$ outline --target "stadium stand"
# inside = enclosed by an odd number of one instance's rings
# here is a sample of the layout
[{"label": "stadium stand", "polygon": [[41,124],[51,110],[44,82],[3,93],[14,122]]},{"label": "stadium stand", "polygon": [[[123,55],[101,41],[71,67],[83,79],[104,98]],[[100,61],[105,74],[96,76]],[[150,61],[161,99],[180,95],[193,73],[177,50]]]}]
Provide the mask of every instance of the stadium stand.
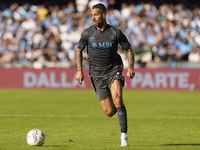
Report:
[{"label": "stadium stand", "polygon": [[[0,2],[0,67],[9,68],[22,68],[26,67],[31,68],[68,68],[76,66],[75,55],[75,50],[82,31],[86,28],[93,24],[90,14],[90,9],[93,4],[100,2],[104,3],[108,8],[107,19],[110,24],[121,29],[127,36],[136,55],[136,68],[144,67],[149,68],[169,67],[175,68],[179,67],[192,68],[200,68],[200,6],[197,1],[195,4],[186,5],[179,3],[175,4],[171,3],[161,3],[161,1],[149,2],[138,1],[134,3],[130,1],[124,1],[119,4],[116,0],[76,0],[61,3],[61,0],[56,4],[44,2],[36,1],[23,3],[19,1],[12,2],[8,0],[7,4]],[[125,68],[127,68],[127,60],[126,55],[119,46],[119,53],[123,60]],[[85,67],[88,67],[87,56],[85,50],[83,63]]]}]

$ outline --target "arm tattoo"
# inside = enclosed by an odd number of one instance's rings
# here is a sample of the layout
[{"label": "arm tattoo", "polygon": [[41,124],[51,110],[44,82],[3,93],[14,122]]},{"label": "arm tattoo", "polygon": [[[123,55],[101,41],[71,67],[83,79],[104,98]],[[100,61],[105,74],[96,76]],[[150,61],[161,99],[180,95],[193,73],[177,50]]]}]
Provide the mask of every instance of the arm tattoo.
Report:
[{"label": "arm tattoo", "polygon": [[83,57],[82,54],[82,50],[78,48],[76,50],[76,59],[77,67],[77,71],[82,71],[82,61]]},{"label": "arm tattoo", "polygon": [[129,69],[134,69],[134,59],[135,61],[134,57],[134,53],[131,48],[130,48],[125,51],[127,51],[128,65],[129,63],[128,68]]}]

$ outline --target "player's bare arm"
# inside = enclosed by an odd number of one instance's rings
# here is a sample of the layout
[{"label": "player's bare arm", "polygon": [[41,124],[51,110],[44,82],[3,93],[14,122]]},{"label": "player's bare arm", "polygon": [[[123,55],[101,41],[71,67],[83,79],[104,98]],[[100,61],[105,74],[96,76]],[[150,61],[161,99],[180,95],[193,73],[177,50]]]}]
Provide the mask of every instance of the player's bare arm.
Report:
[{"label": "player's bare arm", "polygon": [[128,62],[128,68],[127,75],[128,79],[133,79],[135,75],[134,68],[134,62],[135,58],[134,57],[134,53],[132,49],[130,48],[126,50],[127,54]]},{"label": "player's bare arm", "polygon": [[82,54],[82,50],[78,48],[77,48],[76,52],[76,56],[77,68],[77,72],[76,79],[80,85],[81,83],[82,85],[82,81],[84,80],[84,75],[82,69],[82,61],[83,57]]}]

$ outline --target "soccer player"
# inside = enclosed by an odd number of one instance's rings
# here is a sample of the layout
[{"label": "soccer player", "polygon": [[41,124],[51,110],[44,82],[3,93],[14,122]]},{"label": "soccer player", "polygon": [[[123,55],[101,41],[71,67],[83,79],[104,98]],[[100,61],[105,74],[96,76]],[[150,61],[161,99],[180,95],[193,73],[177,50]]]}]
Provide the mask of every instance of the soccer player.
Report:
[{"label": "soccer player", "polygon": [[122,96],[122,89],[124,85],[124,77],[122,73],[123,69],[123,64],[122,60],[120,56],[117,52],[118,48],[118,44],[120,44],[123,50],[127,52],[128,61],[129,65],[128,67],[127,74],[128,79],[132,79],[135,75],[134,68],[134,54],[130,47],[130,44],[125,36],[120,29],[118,29],[108,24],[106,20],[106,7],[100,3],[93,6],[91,11],[94,24],[90,27],[84,30],[81,35],[76,52],[77,70],[76,79],[80,85],[84,79],[84,76],[82,68],[82,61],[83,57],[81,52],[86,48],[88,54],[89,66],[89,74],[94,88],[97,96],[105,113],[108,117],[112,117],[117,111],[120,126],[121,130],[121,146],[129,146],[127,138],[127,115],[126,108],[123,101]]}]

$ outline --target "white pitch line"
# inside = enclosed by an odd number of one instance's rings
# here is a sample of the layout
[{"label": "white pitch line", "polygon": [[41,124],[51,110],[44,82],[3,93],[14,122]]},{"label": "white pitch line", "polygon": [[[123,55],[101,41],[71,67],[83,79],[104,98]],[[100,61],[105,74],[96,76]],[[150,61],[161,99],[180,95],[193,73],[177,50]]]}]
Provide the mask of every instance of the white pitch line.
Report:
[{"label": "white pitch line", "polygon": [[163,117],[160,116],[156,117],[127,117],[129,118],[142,119],[181,119],[185,120],[190,119],[194,119],[199,120],[200,118],[200,117]]},{"label": "white pitch line", "polygon": [[0,114],[0,117],[45,117],[54,118],[58,117],[65,118],[103,118],[103,116],[88,116],[74,115],[37,115],[29,114],[31,115],[25,114],[17,114],[19,115],[13,114]]},{"label": "white pitch line", "polygon": [[[0,117],[43,117],[56,118],[60,117],[61,118],[103,118],[107,116],[96,116],[80,115],[42,115],[26,114],[0,114]],[[189,120],[200,120],[200,117],[165,117],[161,116],[155,117],[144,117],[138,116],[132,117],[134,116],[128,116],[129,119],[174,119]],[[112,117],[115,118],[117,118],[117,116]]]}]

